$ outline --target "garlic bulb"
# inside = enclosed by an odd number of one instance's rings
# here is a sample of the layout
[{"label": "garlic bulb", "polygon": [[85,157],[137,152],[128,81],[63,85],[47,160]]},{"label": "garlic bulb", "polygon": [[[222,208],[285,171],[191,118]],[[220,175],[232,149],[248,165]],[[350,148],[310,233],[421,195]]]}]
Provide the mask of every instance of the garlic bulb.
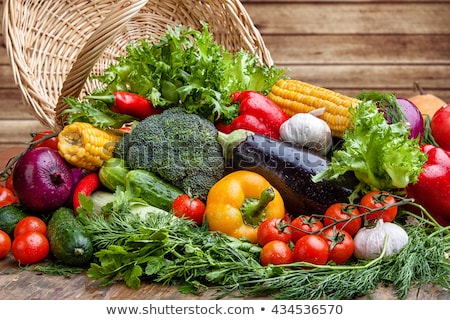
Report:
[{"label": "garlic bulb", "polygon": [[386,236],[389,236],[386,249],[385,256],[393,255],[398,253],[405,247],[409,240],[408,235],[404,229],[393,223],[389,222],[385,222],[381,219],[379,219],[374,227],[369,228],[365,227],[360,229],[354,237],[354,256],[359,259],[375,259],[382,253]]},{"label": "garlic bulb", "polygon": [[283,141],[290,142],[301,147],[307,148],[320,154],[325,155],[329,152],[332,146],[332,139],[331,130],[327,123],[323,120],[310,113],[297,113],[283,123],[280,127],[280,136]]}]

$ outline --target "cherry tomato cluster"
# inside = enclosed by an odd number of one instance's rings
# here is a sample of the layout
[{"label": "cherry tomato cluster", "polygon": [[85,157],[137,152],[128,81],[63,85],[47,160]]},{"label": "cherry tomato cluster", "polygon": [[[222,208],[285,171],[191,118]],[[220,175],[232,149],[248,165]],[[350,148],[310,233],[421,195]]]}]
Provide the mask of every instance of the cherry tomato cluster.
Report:
[{"label": "cherry tomato cluster", "polygon": [[295,262],[306,262],[318,265],[324,265],[331,261],[338,265],[346,263],[354,254],[354,243],[353,238],[360,229],[364,226],[375,223],[379,219],[389,223],[395,219],[398,209],[396,197],[386,192],[380,191],[373,191],[364,195],[358,204],[336,203],[329,206],[322,217],[301,215],[291,220],[288,216],[284,219],[273,218],[263,221],[258,229],[258,243],[262,248],[260,256],[261,265],[271,264],[275,265],[288,264]]},{"label": "cherry tomato cluster", "polygon": [[50,251],[50,245],[46,235],[47,231],[47,225],[41,218],[34,216],[28,216],[21,219],[16,225],[13,232],[13,239],[4,231],[0,229],[0,259],[6,257],[10,251],[11,251],[14,258],[18,263],[24,265],[36,263],[46,258]]}]

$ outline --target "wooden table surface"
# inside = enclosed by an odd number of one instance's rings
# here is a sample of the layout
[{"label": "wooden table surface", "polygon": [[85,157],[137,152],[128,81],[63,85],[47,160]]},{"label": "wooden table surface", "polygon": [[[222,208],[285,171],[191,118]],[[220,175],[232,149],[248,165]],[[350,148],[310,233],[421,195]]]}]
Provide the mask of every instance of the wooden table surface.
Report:
[{"label": "wooden table surface", "polygon": [[[144,283],[139,290],[130,289],[122,282],[117,282],[111,286],[103,287],[90,279],[84,273],[67,276],[58,276],[48,275],[20,268],[10,253],[5,259],[0,260],[0,300],[12,299],[17,300],[39,299],[52,300],[68,299],[72,300],[117,299],[136,299],[140,300],[153,299],[168,300],[215,299],[213,290],[207,292],[200,296],[179,293],[177,286],[163,286],[151,283]],[[406,299],[427,300],[450,300],[450,292],[431,285],[427,285],[419,288],[412,288]],[[358,299],[374,299],[378,300],[397,299],[390,287],[380,287],[368,296]],[[4,167],[9,158],[21,152],[23,148],[15,147],[0,151],[0,168]]]}]

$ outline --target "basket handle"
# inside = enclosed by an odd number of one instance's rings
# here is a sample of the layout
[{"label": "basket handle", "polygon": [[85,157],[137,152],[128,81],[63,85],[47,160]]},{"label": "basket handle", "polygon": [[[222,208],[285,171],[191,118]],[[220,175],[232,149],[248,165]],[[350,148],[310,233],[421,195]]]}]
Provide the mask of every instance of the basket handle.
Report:
[{"label": "basket handle", "polygon": [[103,21],[89,38],[79,54],[63,84],[62,90],[55,109],[57,125],[61,127],[63,122],[63,118],[60,113],[65,109],[66,105],[62,100],[63,97],[75,96],[79,96],[83,88],[87,78],[88,78],[94,66],[103,53],[107,46],[111,43],[121,30],[127,23],[132,18],[145,6],[148,0],[122,0],[117,3],[111,10]]}]

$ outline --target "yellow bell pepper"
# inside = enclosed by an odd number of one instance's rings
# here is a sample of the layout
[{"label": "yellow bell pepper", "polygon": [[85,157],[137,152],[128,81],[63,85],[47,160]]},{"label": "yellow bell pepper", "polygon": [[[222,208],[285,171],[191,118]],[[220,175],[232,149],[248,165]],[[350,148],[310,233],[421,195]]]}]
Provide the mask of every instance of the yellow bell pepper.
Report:
[{"label": "yellow bell pepper", "polygon": [[246,237],[252,243],[257,243],[257,230],[263,220],[273,217],[283,218],[285,215],[285,208],[283,200],[280,194],[264,177],[259,174],[245,170],[241,170],[230,173],[213,185],[208,194],[206,202],[205,215],[210,231],[219,231],[231,236],[238,238]]}]

